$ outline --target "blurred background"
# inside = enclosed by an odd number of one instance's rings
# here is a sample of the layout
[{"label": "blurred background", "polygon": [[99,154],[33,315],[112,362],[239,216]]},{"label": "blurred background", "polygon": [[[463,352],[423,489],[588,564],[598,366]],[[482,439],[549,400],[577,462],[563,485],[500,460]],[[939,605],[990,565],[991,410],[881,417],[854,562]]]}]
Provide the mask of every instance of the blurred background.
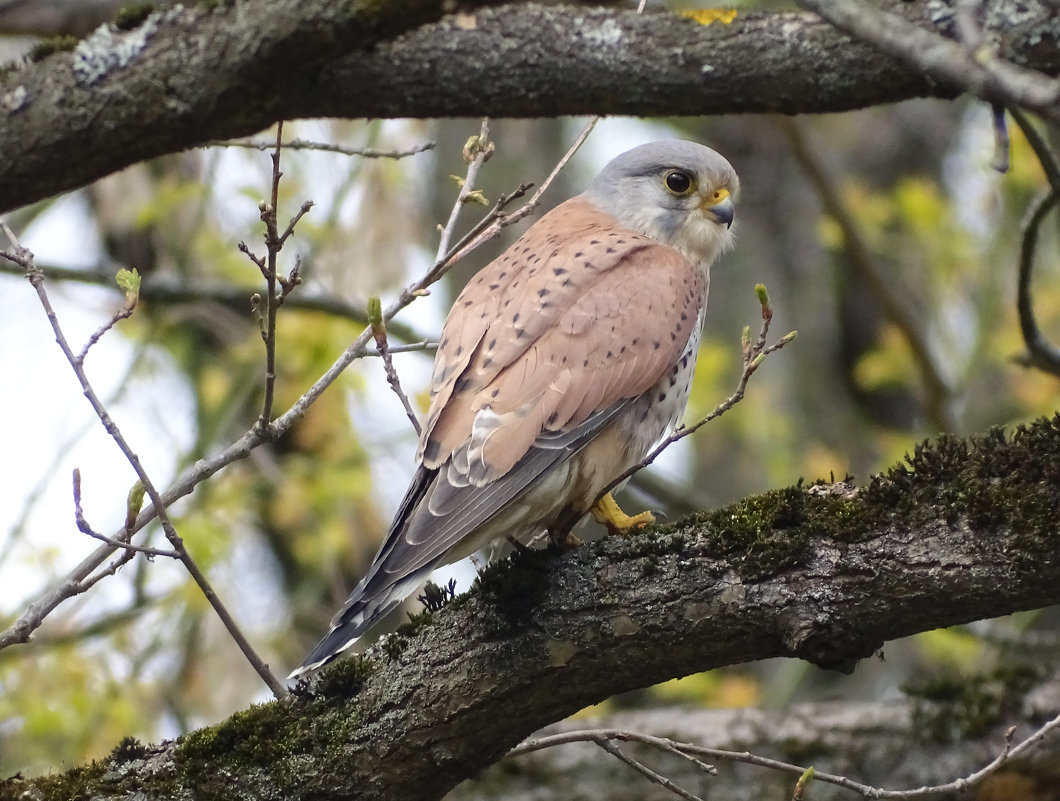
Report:
[{"label": "blurred background", "polygon": [[[530,219],[581,190],[610,157],[653,138],[682,137],[709,144],[730,159],[741,177],[736,248],[714,267],[706,327],[687,421],[697,420],[730,394],[740,374],[740,331],[760,324],[754,284],[766,284],[775,309],[774,336],[797,328],[799,339],[763,365],[743,402],[640,474],[625,492],[626,506],[662,509],[672,518],[806,478],[866,481],[942,430],[965,435],[1054,413],[1058,405],[1057,378],[1025,367],[1014,296],[1021,218],[1046,179],[1015,126],[1008,174],[990,169],[995,144],[989,107],[967,101],[921,101],[827,117],[738,117],[602,121]],[[271,158],[257,150],[217,145],[141,164],[80,190],[20,210],[5,217],[43,267],[59,318],[76,350],[123,303],[112,276],[122,266],[144,275],[144,295],[134,315],[105,336],[86,359],[87,372],[158,486],[196,460],[219,451],[252,425],[261,407],[265,351],[248,300],[264,283],[237,243],[264,254],[258,204],[270,191]],[[375,357],[356,361],[286,437],[208,480],[173,509],[179,533],[255,646],[278,674],[296,666],[367,566],[412,473],[416,438]],[[0,650],[0,774],[37,773],[104,755],[126,734],[154,741],[215,721],[268,695],[178,562],[138,557],[114,576],[54,611],[29,644]],[[285,124],[285,137],[394,152],[434,143],[433,149],[402,158],[369,158],[295,149],[283,153],[280,228],[307,199],[315,202],[281,256],[282,273],[300,257],[304,283],[279,312],[277,413],[287,409],[363,329],[367,298],[381,295],[384,306],[430,266],[465,167],[460,152],[479,120],[309,121]],[[0,273],[0,419],[4,419],[0,476],[0,626],[4,627],[97,546],[74,525],[71,471],[80,468],[85,515],[98,532],[118,531],[134,475],[85,402],[27,280],[5,262]],[[678,704],[707,707],[773,706],[809,699],[888,699],[916,676],[984,671],[1015,661],[1039,662],[1058,651],[1056,610],[1046,610],[888,643],[885,661],[865,661],[851,677],[827,673],[792,659],[736,666],[616,698],[590,712]],[[582,119],[490,121],[496,152],[478,182],[490,202],[524,182],[541,183],[585,123]],[[462,283],[526,229],[527,220],[475,252],[393,322],[391,344],[432,340]],[[1060,338],[1060,285],[1055,224],[1046,225],[1035,277],[1035,308],[1042,328]],[[422,413],[432,351],[395,355],[404,388]],[[10,58],[35,38],[0,36]],[[302,299],[328,299],[335,313],[297,308]],[[475,571],[467,564],[442,571],[467,586]],[[467,206],[459,230],[469,228],[486,208]],[[165,547],[156,525],[139,542]]]}]

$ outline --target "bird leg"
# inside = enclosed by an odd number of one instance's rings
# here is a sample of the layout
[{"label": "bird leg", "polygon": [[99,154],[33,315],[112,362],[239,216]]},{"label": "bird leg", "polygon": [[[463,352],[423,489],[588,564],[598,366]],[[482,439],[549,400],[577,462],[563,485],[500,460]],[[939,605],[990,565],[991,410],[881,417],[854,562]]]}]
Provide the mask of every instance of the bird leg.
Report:
[{"label": "bird leg", "polygon": [[611,494],[607,493],[591,507],[590,511],[597,522],[605,526],[611,535],[624,535],[634,529],[655,523],[655,516],[649,511],[645,511],[633,516],[626,515]]}]

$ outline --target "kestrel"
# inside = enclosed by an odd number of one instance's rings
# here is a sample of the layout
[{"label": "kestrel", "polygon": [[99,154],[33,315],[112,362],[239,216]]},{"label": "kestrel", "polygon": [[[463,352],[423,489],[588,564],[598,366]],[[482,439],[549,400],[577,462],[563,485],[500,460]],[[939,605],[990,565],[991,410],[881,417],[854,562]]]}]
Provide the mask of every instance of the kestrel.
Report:
[{"label": "kestrel", "polygon": [[636,147],[612,160],[583,193],[561,204],[533,225],[514,245],[475,276],[460,293],[443,327],[431,381],[431,402],[419,444],[417,469],[383,544],[368,571],[333,620],[329,631],[291,678],[329,662],[414,591],[435,568],[472,554],[500,536],[524,543],[544,531],[561,542],[588,512],[615,534],[653,521],[649,512],[627,517],[604,489],[616,477],[635,464],[676,424],[687,403],[706,305],[710,265],[730,244],[738,179],[730,163],[715,151],[691,141],[667,140]]}]

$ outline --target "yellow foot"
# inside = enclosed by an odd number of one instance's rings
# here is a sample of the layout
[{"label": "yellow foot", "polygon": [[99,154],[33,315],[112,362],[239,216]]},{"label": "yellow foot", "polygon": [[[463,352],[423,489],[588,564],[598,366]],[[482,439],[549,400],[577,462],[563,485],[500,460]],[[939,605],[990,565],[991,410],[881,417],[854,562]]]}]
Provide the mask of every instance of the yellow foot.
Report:
[{"label": "yellow foot", "polygon": [[626,515],[609,492],[595,504],[590,510],[595,520],[606,527],[610,535],[628,534],[633,529],[649,525],[655,522],[655,516],[649,511],[645,511],[633,516]]}]

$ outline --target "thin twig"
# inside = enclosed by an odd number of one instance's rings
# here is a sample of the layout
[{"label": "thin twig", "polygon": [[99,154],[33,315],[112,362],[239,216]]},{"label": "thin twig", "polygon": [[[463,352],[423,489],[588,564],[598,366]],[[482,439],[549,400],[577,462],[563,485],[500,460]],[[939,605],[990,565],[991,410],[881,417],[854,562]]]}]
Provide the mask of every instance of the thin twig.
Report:
[{"label": "thin twig", "polygon": [[682,788],[666,777],[649,768],[643,763],[629,756],[611,740],[597,740],[597,745],[652,781],[687,801],[703,801],[700,797]]},{"label": "thin twig", "polygon": [[112,538],[95,531],[88,522],[84,514],[82,505],[80,471],[75,468],[73,472],[73,497],[75,509],[75,523],[81,532],[93,538],[135,553],[141,553],[150,557],[158,556],[179,559],[179,554],[172,551],[134,545],[124,540]]},{"label": "thin twig", "polygon": [[407,395],[401,387],[400,379],[393,364],[387,340],[386,326],[382,319],[381,304],[378,298],[374,297],[369,300],[368,309],[368,316],[378,351],[382,359],[385,372],[388,382],[400,401],[417,435],[421,434],[421,426]]},{"label": "thin twig", "polygon": [[[14,247],[14,255],[20,258],[30,282],[36,292],[54,333],[57,343],[70,364],[85,395],[103,426],[125,456],[153,503],[154,511],[167,537],[181,561],[250,663],[278,698],[287,695],[286,689],[272,674],[250,645],[198,566],[184,547],[168,513],[164,501],[146,472],[138,456],[125,439],[119,428],[99,398],[65,336],[44,285],[44,275],[34,266],[32,253],[21,245],[7,226],[0,222],[2,229]],[[130,537],[139,519],[137,515],[134,524],[125,523]]]},{"label": "thin twig", "polygon": [[[281,143],[283,149],[294,150],[308,150],[328,152],[357,157],[399,159],[434,149],[437,143],[431,142],[424,143],[402,150],[382,150],[370,148],[356,148],[331,143],[317,142],[300,139],[296,139]],[[260,140],[213,140],[203,144],[202,147],[227,147],[251,149],[266,151],[276,147],[276,141]]]},{"label": "thin twig", "polygon": [[79,363],[83,363],[90,349],[112,328],[121,320],[129,318],[133,313],[136,307],[136,297],[129,298],[128,295],[126,302],[101,326],[91,335],[76,358]]},{"label": "thin twig", "polygon": [[1054,375],[1060,375],[1060,348],[1050,342],[1038,326],[1034,312],[1031,286],[1039,229],[1043,220],[1060,199],[1060,161],[1047,142],[1024,112],[1016,108],[1011,108],[1010,112],[1036,155],[1051,187],[1030,204],[1023,227],[1019,258],[1017,306],[1021,331],[1028,351],[1017,360],[1023,364],[1032,366]]},{"label": "thin twig", "polygon": [[265,426],[271,418],[276,376],[276,316],[277,312],[276,289],[277,255],[282,244],[277,234],[277,218],[279,182],[282,175],[280,164],[283,121],[277,122],[275,148],[271,154],[272,166],[272,175],[270,201],[266,207],[262,208],[261,218],[266,227],[267,266],[262,270],[266,283],[265,309],[263,337],[266,351],[266,366],[262,408],[259,418],[259,426]]},{"label": "thin twig", "polygon": [[[278,209],[279,187],[282,176],[281,166],[283,120],[277,123],[276,135],[271,156],[272,165],[270,199],[259,206],[260,218],[265,225],[266,257],[256,256],[243,241],[237,246],[259,269],[266,282],[265,296],[256,293],[251,296],[251,307],[257,318],[266,353],[266,361],[262,408],[256,427],[265,434],[271,418],[275,394],[276,368],[276,329],[278,308],[301,282],[300,272],[301,262],[297,257],[294,267],[286,278],[278,273],[278,256],[300,220],[314,205],[312,201],[305,201],[281,234],[278,228]],[[260,309],[264,302],[264,315]],[[277,283],[281,289],[277,293]]]},{"label": "thin twig", "polygon": [[1060,161],[1053,150],[1026,113],[1016,107],[1012,107],[1008,110],[1035,153],[1050,185],[1055,190],[1060,191]]},{"label": "thin twig", "polygon": [[[139,294],[140,300],[159,303],[217,303],[244,316],[248,297],[254,290],[248,286],[211,285],[200,282],[190,283],[164,276],[150,275],[143,278]],[[368,322],[364,312],[364,304],[349,302],[333,295],[311,294],[300,292],[284,298],[284,306],[288,309],[326,314],[364,325]],[[74,282],[100,286],[113,291],[120,291],[114,279],[115,266],[97,266],[85,270],[38,264],[49,281]],[[408,342],[423,341],[423,334],[398,321],[390,321],[388,325],[388,337]],[[0,274],[23,275],[24,271],[19,265],[0,261]],[[391,345],[391,353],[398,353],[397,346]],[[377,355],[373,350],[367,355]]]},{"label": "thin twig", "polygon": [[974,54],[983,42],[983,33],[978,18],[982,5],[982,0],[956,0],[954,8],[954,17],[959,38],[968,54]]},{"label": "thin twig", "polygon": [[460,185],[458,195],[446,224],[442,229],[437,250],[436,264],[441,263],[449,251],[449,244],[461,212],[468,198],[475,189],[478,174],[482,166],[495,150],[495,145],[489,140],[489,119],[485,116],[481,121],[479,134],[466,145],[464,152],[468,162],[466,174]]},{"label": "thin twig", "polygon": [[1018,360],[1024,364],[1032,366],[1054,375],[1060,375],[1060,348],[1052,344],[1039,328],[1034,314],[1031,281],[1039,226],[1060,199],[1060,193],[1055,189],[1049,189],[1032,203],[1023,227],[1019,261],[1017,305],[1021,330],[1027,350]]},{"label": "thin twig", "polygon": [[[421,340],[423,341],[398,345],[387,345],[387,350],[389,354],[395,354],[433,350],[437,349],[438,345],[438,341],[428,340]],[[365,356],[374,356],[381,357],[382,353],[377,349],[366,351]]]},{"label": "thin twig", "polygon": [[496,236],[502,229],[519,221],[534,211],[545,192],[546,192],[560,172],[584,143],[601,117],[597,116],[590,119],[575,139],[573,143],[548,176],[535,191],[528,201],[511,214],[503,215],[499,214],[486,226],[465,244],[455,247],[451,256],[444,262],[448,267],[488,240]]}]

